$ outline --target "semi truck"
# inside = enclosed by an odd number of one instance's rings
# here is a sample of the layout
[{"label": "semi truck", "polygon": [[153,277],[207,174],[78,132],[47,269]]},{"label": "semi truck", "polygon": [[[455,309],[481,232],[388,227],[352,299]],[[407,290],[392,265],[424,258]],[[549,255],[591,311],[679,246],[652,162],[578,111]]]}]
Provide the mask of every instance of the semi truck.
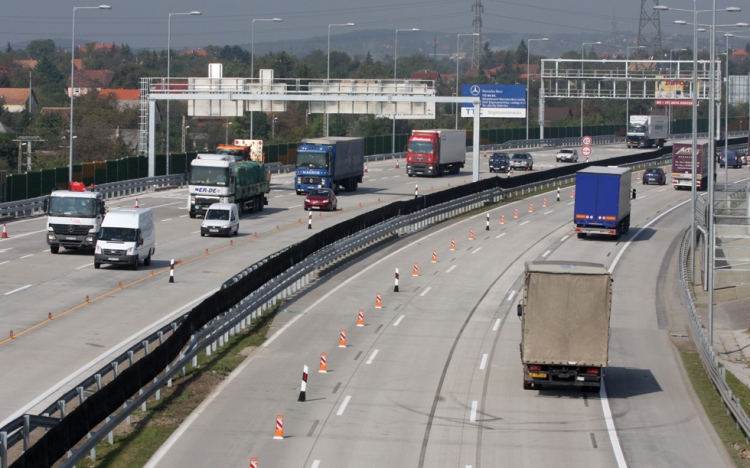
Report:
[{"label": "semi truck", "polygon": [[256,140],[236,139],[230,144],[219,144],[215,151],[216,154],[229,155],[234,156],[236,161],[247,161],[264,162],[263,147],[263,140]]},{"label": "semi truck", "polygon": [[599,234],[611,236],[618,240],[622,234],[627,234],[629,230],[631,209],[631,169],[618,167],[590,167],[576,172],[574,218],[574,230],[579,238],[584,238],[589,234]]},{"label": "semi truck", "polygon": [[627,148],[636,147],[644,147],[649,148],[655,146],[659,148],[663,147],[668,138],[669,124],[668,116],[652,115],[631,115],[626,136],[626,142]]},{"label": "semi truck", "polygon": [[523,297],[517,308],[518,315],[521,319],[522,333],[520,351],[523,368],[523,388],[529,390],[552,386],[580,387],[583,391],[596,391],[601,387],[602,371],[608,364],[608,353],[612,291],[612,276],[602,264],[568,261],[535,261],[526,263]]},{"label": "semi truck", "polygon": [[189,215],[192,219],[199,215],[203,217],[209,206],[215,203],[235,203],[240,214],[244,211],[255,212],[262,211],[268,203],[267,195],[270,191],[270,173],[267,172],[263,163],[248,161],[237,162],[233,155],[205,154],[199,154],[191,163],[189,178],[188,203]]},{"label": "semi truck", "polygon": [[[674,142],[672,153],[672,184],[676,190],[684,188],[692,189],[693,178],[692,161],[692,139]],[[701,139],[697,141],[696,152],[696,187],[700,190],[706,190],[708,183],[708,171],[709,141],[706,139]]]},{"label": "semi truck", "polygon": [[445,173],[458,174],[464,166],[466,157],[466,130],[436,129],[434,130],[413,130],[407,142],[406,158],[407,162],[406,169],[408,176],[423,175],[437,177]]},{"label": "semi truck", "polygon": [[298,195],[307,194],[311,188],[330,188],[338,195],[341,186],[348,191],[356,191],[358,184],[362,182],[364,174],[364,139],[360,137],[323,137],[302,140],[301,144],[297,149],[297,156],[295,184],[295,190]]},{"label": "semi truck", "polygon": [[101,193],[96,191],[87,191],[83,183],[74,181],[70,185],[70,190],[56,190],[52,192],[46,202],[45,211],[47,215],[47,237],[46,241],[52,254],[57,254],[61,246],[66,249],[76,249],[91,248],[93,253],[100,231],[105,212],[105,204]]}]

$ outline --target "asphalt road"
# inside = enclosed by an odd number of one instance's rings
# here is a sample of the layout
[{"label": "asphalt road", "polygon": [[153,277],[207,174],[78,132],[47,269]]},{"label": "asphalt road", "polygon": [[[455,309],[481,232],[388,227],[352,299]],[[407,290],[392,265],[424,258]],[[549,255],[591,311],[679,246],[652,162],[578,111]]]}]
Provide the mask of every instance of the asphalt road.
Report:
[{"label": "asphalt road", "polygon": [[[0,387],[0,426],[10,418],[48,405],[60,393],[125,349],[136,340],[181,313],[212,292],[231,275],[282,247],[308,237],[307,214],[302,208],[302,198],[294,193],[292,174],[273,176],[269,204],[263,213],[243,216],[239,236],[230,241],[225,238],[202,238],[199,234],[199,221],[187,217],[187,189],[151,193],[138,197],[140,206],[152,208],[157,228],[157,247],[151,267],[133,271],[106,265],[95,271],[91,252],[63,251],[57,255],[50,254],[44,239],[46,217],[8,223],[9,238],[0,240],[0,339],[0,375],[13,384]],[[469,154],[465,170],[458,175],[434,179],[406,177],[404,165],[397,169],[393,160],[370,164],[364,182],[355,193],[342,192],[339,197],[340,212],[313,214],[313,229],[320,229],[385,203],[411,197],[417,183],[421,194],[471,181],[472,160]],[[534,150],[535,170],[554,167],[556,149]],[[596,147],[593,157],[616,156],[636,152],[617,145]],[[175,271],[176,284],[168,284],[168,267],[171,258],[183,261]],[[134,197],[108,202],[110,209],[120,206],[134,206]],[[483,157],[482,177],[488,176],[486,162]],[[15,338],[9,339],[11,329]]]},{"label": "asphalt road", "polygon": [[[685,331],[679,308],[664,289],[674,271],[676,245],[690,219],[690,193],[665,186],[642,186],[633,175],[639,198],[633,202],[631,231],[618,242],[606,239],[577,239],[572,232],[572,200],[567,189],[558,203],[550,192],[491,211],[492,229],[484,231],[484,215],[462,218],[406,236],[324,278],[289,303],[277,317],[271,338],[251,355],[164,445],[147,466],[172,467],[215,464],[242,466],[254,455],[262,466],[337,467],[414,466],[559,466],[732,466],[693,394],[670,338],[670,331]],[[563,389],[523,390],[519,352],[520,322],[515,313],[524,262],[535,259],[600,261],[614,272],[614,287],[610,355],[604,390],[598,395]],[[303,365],[311,368],[305,403],[297,402]],[[275,419],[280,413],[284,418],[284,440],[274,440]],[[317,373],[320,352],[328,353],[328,373]],[[392,292],[394,268],[401,271],[400,293]],[[365,327],[356,327],[357,310],[365,310]],[[339,348],[339,331],[347,329],[347,347]],[[748,171],[729,172],[732,180],[747,179]],[[375,293],[382,292],[383,309],[374,308]],[[418,261],[419,277],[408,274]],[[519,220],[511,217],[514,208],[519,208]],[[437,263],[430,262],[433,250],[437,251]],[[476,238],[467,239],[472,227]],[[497,222],[504,213],[506,225]],[[455,238],[456,251],[448,249]]]}]

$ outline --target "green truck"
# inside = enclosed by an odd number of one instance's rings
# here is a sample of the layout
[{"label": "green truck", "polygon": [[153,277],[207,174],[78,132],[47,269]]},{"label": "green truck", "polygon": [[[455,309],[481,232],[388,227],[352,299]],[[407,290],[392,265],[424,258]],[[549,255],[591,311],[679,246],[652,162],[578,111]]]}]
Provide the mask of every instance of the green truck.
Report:
[{"label": "green truck", "polygon": [[233,203],[237,205],[239,211],[258,212],[263,210],[264,206],[268,204],[267,195],[270,191],[270,176],[263,163],[247,161],[237,162],[232,156],[213,154],[199,154],[191,163],[189,182],[188,208],[190,217],[203,216],[212,203]]}]

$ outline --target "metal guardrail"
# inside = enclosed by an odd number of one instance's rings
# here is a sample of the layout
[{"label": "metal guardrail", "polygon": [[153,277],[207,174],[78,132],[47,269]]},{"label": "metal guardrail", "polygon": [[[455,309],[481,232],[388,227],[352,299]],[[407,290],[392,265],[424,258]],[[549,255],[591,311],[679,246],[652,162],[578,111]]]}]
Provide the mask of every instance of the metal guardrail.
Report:
[{"label": "metal guardrail", "polygon": [[689,289],[689,257],[691,237],[690,228],[683,235],[680,252],[680,282],[683,301],[686,305],[699,354],[713,384],[719,393],[728,410],[736,421],[737,425],[744,433],[746,440],[750,440],[750,419],[741,404],[739,399],[732,391],[726,382],[726,368],[720,367],[717,355],[708,339],[707,332],[701,323],[695,304],[695,300]]}]

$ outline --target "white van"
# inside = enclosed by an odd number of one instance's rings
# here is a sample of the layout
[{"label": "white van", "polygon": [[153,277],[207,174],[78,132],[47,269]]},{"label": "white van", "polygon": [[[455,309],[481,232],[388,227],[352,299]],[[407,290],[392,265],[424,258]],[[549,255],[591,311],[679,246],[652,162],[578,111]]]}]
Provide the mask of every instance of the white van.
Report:
[{"label": "white van", "polygon": [[239,212],[236,204],[226,203],[215,203],[210,205],[207,211],[200,230],[201,236],[216,234],[217,235],[223,235],[228,237],[239,232]]},{"label": "white van", "polygon": [[133,270],[137,270],[139,264],[142,259],[145,266],[149,266],[155,250],[155,230],[152,212],[149,208],[123,208],[106,213],[95,249],[94,267],[98,269],[102,263],[121,264],[130,266]]}]

